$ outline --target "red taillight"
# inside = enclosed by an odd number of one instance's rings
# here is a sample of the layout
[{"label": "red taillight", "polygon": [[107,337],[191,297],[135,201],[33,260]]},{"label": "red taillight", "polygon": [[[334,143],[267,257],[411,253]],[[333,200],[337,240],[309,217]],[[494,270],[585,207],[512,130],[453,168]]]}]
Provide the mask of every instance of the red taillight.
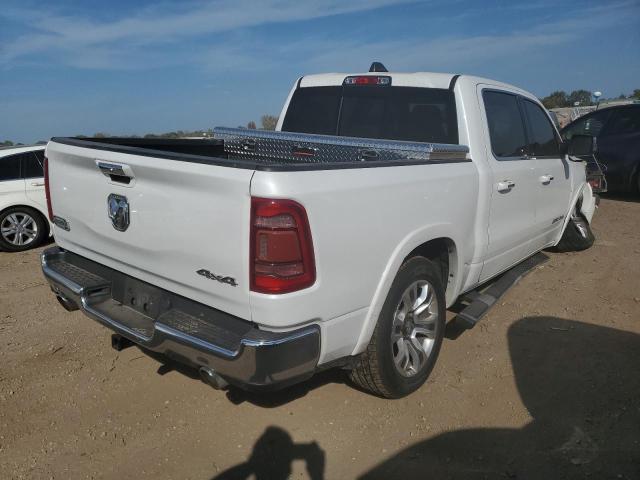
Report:
[{"label": "red taillight", "polygon": [[345,78],[343,84],[346,85],[370,85],[387,86],[391,85],[391,77],[387,76],[380,76],[364,75],[362,76],[350,76]]},{"label": "red taillight", "polygon": [[49,176],[48,162],[48,158],[45,156],[43,165],[45,185],[46,203],[47,201],[48,216],[50,221],[53,221],[53,213],[50,193]]},{"label": "red taillight", "polygon": [[309,287],[315,282],[315,264],[311,234],[306,212],[303,206],[293,200],[270,199],[253,197],[251,208],[251,244],[250,248],[251,262],[251,290],[256,292],[274,294],[288,293]]}]

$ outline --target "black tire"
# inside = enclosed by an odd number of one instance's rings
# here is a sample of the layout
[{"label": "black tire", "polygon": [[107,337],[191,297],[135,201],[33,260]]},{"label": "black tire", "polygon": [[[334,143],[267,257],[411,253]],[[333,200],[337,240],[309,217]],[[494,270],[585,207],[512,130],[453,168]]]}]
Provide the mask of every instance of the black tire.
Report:
[{"label": "black tire", "polygon": [[[372,336],[365,352],[359,357],[355,366],[350,373],[351,380],[359,387],[381,397],[390,398],[399,398],[407,395],[416,390],[425,383],[436,362],[443,339],[445,327],[445,292],[442,285],[441,268],[433,262],[423,257],[413,257],[403,264],[393,282],[380,314]],[[431,320],[433,327],[433,342],[428,354],[425,354],[425,363],[411,376],[402,375],[394,360],[397,350],[392,340],[394,323],[397,319],[396,313],[403,303],[403,295],[417,282],[428,282],[432,288],[437,303],[434,309],[437,310],[437,318]],[[407,353],[407,364],[410,357]]]},{"label": "black tire", "polygon": [[[0,213],[0,249],[9,252],[18,252],[27,250],[39,246],[48,235],[48,223],[44,217],[36,210],[29,207],[18,206],[8,208]],[[15,240],[17,234],[11,233],[7,233],[11,226],[12,220],[16,218],[20,220],[27,217],[27,216],[33,220],[32,226],[35,225],[35,229],[31,228],[20,236],[20,241]],[[27,234],[35,230],[35,237],[29,238]]]},{"label": "black tire", "polygon": [[557,251],[562,252],[580,251],[585,250],[591,247],[595,240],[595,236],[592,231],[589,224],[583,216],[578,213],[574,213],[570,218],[562,237],[556,248]]}]

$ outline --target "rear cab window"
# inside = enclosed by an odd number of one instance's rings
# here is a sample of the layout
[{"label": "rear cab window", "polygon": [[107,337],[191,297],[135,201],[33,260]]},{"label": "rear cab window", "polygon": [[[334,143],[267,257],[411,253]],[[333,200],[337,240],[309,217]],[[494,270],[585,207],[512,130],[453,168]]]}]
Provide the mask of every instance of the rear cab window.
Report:
[{"label": "rear cab window", "polygon": [[447,89],[387,86],[367,86],[302,87],[294,92],[282,125],[282,130],[288,132],[333,135],[365,138],[452,144],[459,144],[456,106],[453,92]]}]

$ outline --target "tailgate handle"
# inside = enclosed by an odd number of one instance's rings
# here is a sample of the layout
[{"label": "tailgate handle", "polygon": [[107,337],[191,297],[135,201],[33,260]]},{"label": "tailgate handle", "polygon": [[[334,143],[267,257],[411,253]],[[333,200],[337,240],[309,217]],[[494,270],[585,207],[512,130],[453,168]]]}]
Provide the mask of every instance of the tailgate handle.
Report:
[{"label": "tailgate handle", "polygon": [[132,181],[133,175],[130,168],[126,168],[127,172],[125,171],[125,166],[121,165],[108,163],[104,162],[96,162],[99,168],[103,174],[111,179],[111,181],[119,183],[128,184]]}]

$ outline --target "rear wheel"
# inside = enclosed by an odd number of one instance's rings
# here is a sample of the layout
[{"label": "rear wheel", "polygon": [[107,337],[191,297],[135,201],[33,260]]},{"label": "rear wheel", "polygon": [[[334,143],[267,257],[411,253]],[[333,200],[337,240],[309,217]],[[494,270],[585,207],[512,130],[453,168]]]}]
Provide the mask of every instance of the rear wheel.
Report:
[{"label": "rear wheel", "polygon": [[12,207],[7,209],[0,214],[0,248],[6,251],[23,251],[40,245],[46,236],[48,231],[46,221],[40,213],[33,209],[28,207]]},{"label": "rear wheel", "polygon": [[405,396],[419,388],[427,379],[434,366],[439,353],[444,333],[445,319],[445,297],[439,267],[424,257],[413,257],[404,263],[394,281],[384,304],[369,345],[350,374],[351,380],[360,387],[382,397],[397,398]]},{"label": "rear wheel", "polygon": [[562,237],[556,248],[559,252],[579,251],[587,249],[591,247],[595,241],[595,237],[591,229],[589,224],[583,216],[578,212],[578,208],[576,207],[569,220]]}]

